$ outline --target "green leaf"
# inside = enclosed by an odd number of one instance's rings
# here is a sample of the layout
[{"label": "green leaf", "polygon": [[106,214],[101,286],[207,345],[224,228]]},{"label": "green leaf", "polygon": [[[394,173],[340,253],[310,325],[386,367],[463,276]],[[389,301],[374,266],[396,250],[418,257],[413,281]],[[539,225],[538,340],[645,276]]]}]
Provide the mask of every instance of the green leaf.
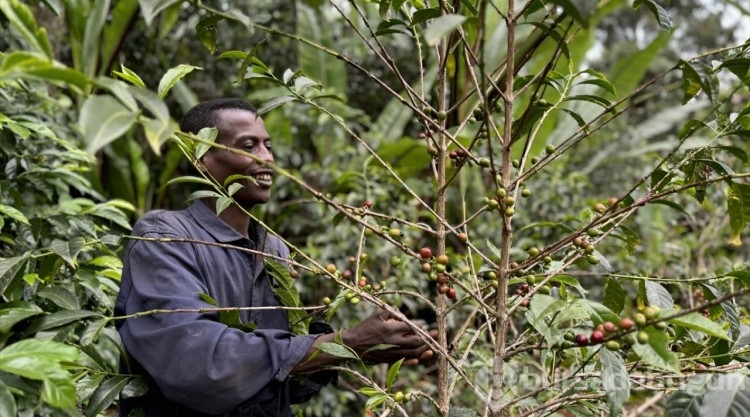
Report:
[{"label": "green leaf", "polygon": [[597,0],[553,0],[552,2],[562,7],[564,11],[584,28],[588,28],[589,24],[589,19],[595,10],[597,5]]},{"label": "green leaf", "polygon": [[108,144],[126,133],[133,125],[137,119],[138,113],[129,110],[113,97],[100,95],[89,96],[82,106],[79,118],[79,124],[81,127],[86,148],[89,153],[93,154]]},{"label": "green leaf", "polygon": [[10,206],[0,204],[0,214],[1,214],[19,222],[24,224],[29,225],[29,222],[27,218],[23,213],[16,209]]},{"label": "green leaf", "polygon": [[[277,261],[269,258],[264,258],[267,273],[279,286],[273,288],[273,292],[279,299],[284,306],[291,307],[300,307],[301,305],[299,294],[288,268]],[[292,327],[292,332],[299,335],[308,333],[307,324],[310,319],[303,310],[288,310],[289,321]]]},{"label": "green leaf", "polygon": [[[719,308],[723,311],[730,325],[730,330],[729,332],[731,339],[737,341],[740,335],[740,329],[741,323],[739,314],[734,304],[730,299],[721,303]],[[701,284],[704,290],[704,294],[707,301],[711,301],[716,299],[725,295],[722,291],[708,284]],[[712,309],[712,317],[713,315],[713,307]]]},{"label": "green leaf", "polygon": [[150,26],[153,20],[160,12],[176,3],[180,2],[182,0],[139,0],[142,15],[148,26]]},{"label": "green leaf", "polygon": [[139,76],[134,72],[121,64],[121,72],[113,71],[114,74],[126,81],[127,81],[135,86],[142,88],[146,88],[145,84]]},{"label": "green leaf", "polygon": [[3,308],[0,312],[0,333],[6,333],[17,323],[28,318],[44,313],[40,308],[35,305],[31,304],[24,306],[15,307],[15,303],[11,303],[6,306],[11,308]]},{"label": "green leaf", "polygon": [[122,81],[103,76],[95,78],[95,84],[99,87],[101,87],[107,90],[115,96],[118,100],[132,111],[138,111],[138,105],[135,99],[128,90],[129,85]]},{"label": "green leaf", "polygon": [[29,7],[23,3],[17,0],[0,0],[0,11],[15,30],[22,35],[26,42],[28,42],[28,46],[36,52],[44,54],[49,60],[53,57],[52,50],[45,29],[38,27],[33,13]]},{"label": "green leaf", "polygon": [[71,379],[55,378],[52,378],[43,380],[41,400],[54,407],[65,409],[71,409],[75,408],[77,404],[76,391],[76,386]]},{"label": "green leaf", "polygon": [[64,241],[56,239],[51,242],[50,249],[68,263],[72,267],[76,268],[76,259],[78,255],[82,250],[85,242],[82,237],[75,237],[68,241]]},{"label": "green leaf", "polygon": [[611,311],[611,310],[604,305],[599,303],[582,299],[580,299],[576,302],[587,309],[590,315],[591,319],[595,325],[609,321],[615,323],[619,322],[619,316]]},{"label": "green leaf", "polygon": [[359,360],[358,356],[349,348],[341,344],[327,342],[329,343],[322,343],[317,346],[317,349],[328,354],[338,357],[349,359]]},{"label": "green leaf", "polygon": [[679,374],[680,372],[677,356],[669,349],[668,344],[669,340],[667,335],[663,331],[656,329],[652,325],[643,330],[649,335],[649,341],[645,344],[635,343],[632,348],[640,358],[647,364],[657,368]]},{"label": "green leaf", "polygon": [[216,206],[216,212],[217,216],[220,214],[233,203],[233,199],[230,197],[223,195],[217,199]]},{"label": "green leaf", "polygon": [[445,14],[435,19],[428,25],[424,31],[424,36],[426,44],[430,46],[435,46],[446,36],[462,25],[466,18],[465,16],[453,14]]},{"label": "green leaf", "polygon": [[390,391],[397,376],[401,366],[404,359],[403,358],[398,361],[394,363],[390,366],[387,374],[386,385],[386,391]]},{"label": "green leaf", "polygon": [[428,20],[438,18],[441,16],[441,12],[439,8],[424,8],[417,11],[412,14],[411,18],[411,22],[412,26],[425,22]]},{"label": "green leaf", "polygon": [[364,387],[362,388],[357,391],[367,396],[370,397],[374,395],[381,394],[383,393],[380,389],[371,387]]},{"label": "green leaf", "polygon": [[672,26],[671,20],[666,10],[661,6],[653,0],[635,0],[633,4],[633,9],[638,9],[641,5],[645,5],[653,14],[657,21],[661,29],[665,32],[669,32]]},{"label": "green leaf", "polygon": [[132,86],[128,86],[128,90],[137,101],[141,103],[144,108],[146,109],[157,119],[164,122],[170,120],[169,111],[164,101],[155,93],[149,90]]},{"label": "green leaf", "polygon": [[165,184],[165,187],[168,186],[180,183],[192,183],[206,185],[212,187],[214,186],[213,182],[208,179],[202,177],[192,176],[180,176],[182,177],[177,177],[170,180]]},{"label": "green leaf", "polygon": [[99,60],[100,45],[100,41],[102,37],[102,30],[106,23],[110,6],[110,0],[96,0],[92,8],[86,17],[86,25],[81,50],[81,61],[82,71],[87,77],[94,78],[97,66],[101,64]]},{"label": "green leaf", "polygon": [[[725,340],[729,340],[728,336],[721,326],[707,318],[697,313],[690,313],[690,314],[670,319],[669,322],[675,325],[695,330],[714,337]],[[660,313],[660,317],[667,317],[677,312],[677,310],[669,309],[662,309]]]},{"label": "green leaf", "polygon": [[726,68],[740,79],[740,81],[744,81],[747,78],[750,71],[750,58],[744,57],[734,58],[728,59],[721,63],[717,69],[721,69]]},{"label": "green leaf", "polygon": [[732,183],[728,190],[727,197],[727,201],[731,234],[729,245],[738,246],[742,244],[740,236],[745,227],[750,221],[750,184],[738,183]]},{"label": "green leaf", "polygon": [[371,410],[373,409],[382,403],[388,398],[388,394],[380,393],[382,394],[377,394],[369,398],[365,404],[365,409],[367,410]]},{"label": "green leaf", "polygon": [[713,376],[711,375],[698,375],[689,380],[679,391],[675,392],[669,400],[665,412],[665,417],[701,417],[700,410],[700,406],[703,396],[707,390],[707,386]]},{"label": "green leaf", "polygon": [[288,102],[297,100],[295,96],[280,96],[272,99],[264,103],[257,111],[258,115],[261,116],[282,105]]},{"label": "green leaf", "polygon": [[223,196],[219,193],[211,190],[201,190],[191,193],[187,198],[187,202],[194,201],[198,199],[209,198],[219,198]]},{"label": "green leaf", "polygon": [[78,356],[78,352],[76,348],[68,345],[50,340],[34,339],[25,339],[5,347],[0,353],[0,370],[31,379],[42,380],[55,375],[68,375],[61,366],[59,362],[74,362]]},{"label": "green leaf", "polygon": [[623,406],[630,396],[630,386],[628,373],[619,355],[607,349],[600,349],[599,353],[602,369],[601,373],[602,385],[607,395],[607,400],[609,407],[609,416],[616,417],[622,412]]},{"label": "green leaf", "polygon": [[107,380],[102,384],[98,388],[91,397],[87,408],[85,414],[86,417],[95,417],[106,408],[111,405],[120,393],[128,383],[129,377],[117,375]]},{"label": "green leaf", "polygon": [[63,325],[93,317],[97,317],[102,318],[103,316],[97,312],[85,310],[63,310],[51,314],[39,319],[35,325],[35,330],[38,331],[46,330],[58,327]]},{"label": "green leaf", "polygon": [[26,254],[10,258],[0,259],[0,294],[4,293],[7,287],[20,269],[25,265],[29,257],[29,253],[24,253]]},{"label": "green leaf", "polygon": [[674,302],[670,293],[659,283],[648,280],[646,280],[645,285],[646,295],[649,305],[653,305],[664,309],[674,307]]},{"label": "green leaf", "polygon": [[598,96],[592,95],[576,95],[567,97],[562,101],[583,101],[592,103],[600,106],[614,113],[615,111],[613,107],[611,107],[612,103],[608,100],[604,98]]},{"label": "green leaf", "polygon": [[4,382],[0,381],[0,415],[5,416],[17,416],[17,407],[15,399],[10,389]]},{"label": "green leaf", "polygon": [[203,69],[200,67],[183,64],[181,64],[168,70],[161,79],[157,90],[159,97],[164,98],[166,95],[172,88],[178,82],[189,73],[196,69]]},{"label": "green leaf", "polygon": [[709,76],[712,72],[711,68],[701,62],[691,63],[681,60],[677,67],[682,68],[683,78],[682,82],[683,90],[683,104],[685,104],[698,94],[702,89],[709,98],[713,99],[715,95],[711,84],[708,79]]},{"label": "green leaf", "polygon": [[724,417],[742,417],[750,415],[750,380],[744,375],[740,373],[714,374],[707,392],[703,395],[699,411],[699,416]]},{"label": "green leaf", "polygon": [[607,277],[606,282],[604,299],[602,303],[614,313],[618,314],[623,311],[625,304],[625,299],[627,295],[619,283],[614,279]]},{"label": "green leaf", "polygon": [[111,10],[108,22],[102,31],[102,41],[100,49],[101,64],[100,73],[109,73],[110,67],[114,61],[114,56],[119,50],[122,41],[127,34],[131,29],[131,21],[139,11],[139,7],[138,0],[117,0],[114,6]]}]

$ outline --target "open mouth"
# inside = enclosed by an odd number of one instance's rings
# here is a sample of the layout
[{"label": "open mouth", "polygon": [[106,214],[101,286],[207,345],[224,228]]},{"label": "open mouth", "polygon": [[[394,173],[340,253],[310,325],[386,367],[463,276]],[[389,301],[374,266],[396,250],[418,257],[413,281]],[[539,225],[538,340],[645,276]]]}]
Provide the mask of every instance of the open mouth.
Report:
[{"label": "open mouth", "polygon": [[267,173],[263,173],[259,174],[256,174],[251,176],[255,181],[256,184],[262,187],[271,187],[273,182],[271,174]]}]

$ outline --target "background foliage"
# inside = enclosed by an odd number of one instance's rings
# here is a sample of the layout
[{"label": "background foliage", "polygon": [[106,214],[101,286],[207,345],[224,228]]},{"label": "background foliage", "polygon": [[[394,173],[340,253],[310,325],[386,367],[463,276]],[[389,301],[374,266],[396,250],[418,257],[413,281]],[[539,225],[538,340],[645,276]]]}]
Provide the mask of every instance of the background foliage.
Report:
[{"label": "background foliage", "polygon": [[[278,163],[273,202],[253,212],[297,251],[298,288],[304,305],[320,305],[324,296],[334,299],[326,314],[337,328],[352,325],[384,302],[440,333],[437,364],[415,369],[355,366],[343,373],[339,388],[328,388],[298,411],[304,415],[353,415],[365,409],[413,415],[487,416],[501,388],[504,415],[739,415],[750,409],[746,364],[748,357],[747,289],[750,285],[746,226],[750,219],[750,186],[747,182],[750,80],[749,10],[739,2],[623,0],[579,1],[297,1],[213,2],[130,0],[42,1],[0,0],[0,214],[0,347],[0,415],[96,415],[114,411],[118,395],[140,395],[148,388],[143,378],[117,373],[122,348],[111,321],[121,266],[120,255],[132,222],[152,207],[183,207],[194,184],[168,181],[191,172],[184,154],[193,152],[201,139],[175,134],[176,120],[199,100],[228,96],[248,97],[264,114]],[[570,336],[590,339],[597,325],[646,312],[649,305],[661,308],[638,333],[608,332],[617,349],[575,345]],[[436,256],[419,259],[422,246],[448,258],[447,267]],[[493,366],[506,380],[492,380]],[[574,245],[582,237],[596,245]],[[455,290],[455,302],[441,293]]]}]

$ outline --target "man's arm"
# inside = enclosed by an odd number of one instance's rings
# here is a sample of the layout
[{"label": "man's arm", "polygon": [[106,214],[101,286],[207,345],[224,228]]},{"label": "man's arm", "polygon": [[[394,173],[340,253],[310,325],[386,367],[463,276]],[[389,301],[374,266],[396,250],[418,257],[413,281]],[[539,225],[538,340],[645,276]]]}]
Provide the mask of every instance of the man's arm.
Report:
[{"label": "man's arm", "polygon": [[[381,311],[370,316],[352,329],[344,330],[341,337],[344,344],[354,350],[359,356],[368,361],[389,363],[404,358],[404,365],[415,365],[432,357],[434,353],[422,339],[414,333],[408,324],[395,318],[390,313]],[[305,356],[292,370],[292,374],[311,372],[318,370],[327,366],[339,364],[346,359],[321,352],[315,355],[320,344],[334,342],[337,334],[326,334],[317,337]],[[365,353],[368,349],[380,344],[390,344],[398,346],[389,349],[372,351]]]}]

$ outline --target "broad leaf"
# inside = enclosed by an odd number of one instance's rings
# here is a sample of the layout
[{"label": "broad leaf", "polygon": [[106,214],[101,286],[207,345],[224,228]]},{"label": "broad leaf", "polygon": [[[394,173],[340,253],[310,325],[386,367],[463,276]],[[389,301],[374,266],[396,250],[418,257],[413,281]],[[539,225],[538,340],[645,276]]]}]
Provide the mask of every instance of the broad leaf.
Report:
[{"label": "broad leaf", "polygon": [[268,101],[263,104],[257,111],[258,115],[261,116],[278,107],[288,102],[296,100],[296,97],[292,96],[279,96]]},{"label": "broad leaf", "polygon": [[357,360],[359,359],[355,353],[349,348],[343,345],[336,343],[332,343],[322,343],[316,347],[317,349],[328,354],[338,357]]},{"label": "broad leaf", "polygon": [[43,380],[56,375],[67,375],[59,363],[75,361],[78,356],[78,352],[76,348],[68,345],[50,340],[34,339],[25,339],[5,347],[0,353],[0,370],[32,379]]},{"label": "broad leaf", "polygon": [[76,267],[76,259],[78,255],[82,250],[85,242],[82,237],[74,237],[69,241],[65,241],[54,239],[50,245],[50,249],[68,263],[72,267]]},{"label": "broad leaf", "polygon": [[729,244],[736,246],[742,245],[740,236],[746,225],[750,223],[750,184],[738,183],[732,183],[728,190],[727,201],[731,234]]},{"label": "broad leaf", "polygon": [[674,307],[674,301],[670,293],[659,283],[648,280],[644,282],[645,288],[645,292],[649,305],[653,305],[662,308],[670,308]]},{"label": "broad leaf", "polygon": [[180,2],[182,0],[139,0],[141,11],[146,24],[150,26],[154,18],[163,10],[171,6],[176,3]]},{"label": "broad leaf", "polygon": [[71,379],[61,378],[52,378],[43,380],[41,399],[46,403],[54,407],[65,409],[70,409],[75,408],[77,404],[76,395],[76,386]]},{"label": "broad leaf", "polygon": [[426,44],[430,46],[436,46],[441,40],[443,38],[459,27],[466,20],[466,16],[451,14],[445,14],[433,20],[424,31],[424,36]]},{"label": "broad leaf", "polygon": [[[264,258],[266,270],[270,276],[279,286],[273,288],[273,292],[280,300],[283,305],[289,307],[300,307],[301,305],[299,294],[288,268],[277,261],[269,258]],[[287,310],[292,332],[298,334],[308,334],[308,323],[310,319],[304,310]]]},{"label": "broad leaf", "polygon": [[387,374],[386,385],[386,391],[390,391],[397,376],[401,366],[404,359],[404,357],[398,361],[392,364],[389,369]]},{"label": "broad leaf", "polygon": [[645,5],[653,14],[662,30],[665,32],[669,32],[672,26],[671,20],[666,10],[660,5],[653,0],[635,0],[633,4],[633,8],[636,9],[640,7],[641,5]]},{"label": "broad leaf", "polygon": [[25,224],[29,224],[27,217],[20,211],[13,207],[1,204],[0,205],[0,214],[8,217],[12,219]]},{"label": "broad leaf", "polygon": [[682,387],[679,391],[675,392],[669,400],[665,411],[665,417],[701,417],[700,408],[702,397],[706,392],[708,383],[712,377],[711,375],[698,375],[697,377],[691,378],[687,384]]},{"label": "broad leaf", "polygon": [[96,0],[92,8],[86,17],[86,25],[81,50],[81,60],[82,70],[85,75],[90,78],[94,78],[97,67],[101,63],[99,60],[100,42],[102,37],[102,30],[106,23],[110,6],[110,0]]},{"label": "broad leaf", "polygon": [[17,416],[17,407],[15,399],[8,386],[0,380],[0,415],[5,416]]},{"label": "broad leaf", "polygon": [[46,316],[38,320],[34,325],[34,330],[39,331],[46,330],[54,328],[77,321],[82,321],[85,319],[95,317],[103,317],[100,313],[87,310],[62,310]]},{"label": "broad leaf", "polygon": [[31,48],[37,52],[43,54],[50,60],[53,56],[50,44],[46,33],[46,29],[42,27],[38,27],[34,15],[29,6],[18,0],[0,0],[0,11],[10,23],[16,31],[20,33]]},{"label": "broad leaf", "polygon": [[589,24],[589,19],[595,10],[597,5],[597,0],[553,0],[552,2],[562,7],[564,11],[584,28],[588,28]]},{"label": "broad leaf", "polygon": [[113,403],[120,393],[128,383],[130,377],[118,375],[106,380],[94,393],[90,399],[85,414],[86,417],[92,417],[96,416],[106,408]]},{"label": "broad leaf", "polygon": [[750,415],[750,380],[745,375],[738,373],[727,373],[714,375],[707,391],[703,396],[700,407],[700,416],[723,417],[742,417]]},{"label": "broad leaf", "polygon": [[[43,314],[43,311],[35,305],[29,303],[28,307],[23,307],[19,308],[13,307],[0,309],[0,333],[7,333],[17,323],[30,317]],[[10,303],[11,306],[16,303]]]},{"label": "broad leaf", "polygon": [[630,394],[630,385],[628,373],[619,355],[607,349],[600,349],[599,352],[602,369],[602,385],[607,395],[607,400],[609,407],[609,416],[616,416],[620,414],[625,403],[628,399]]},{"label": "broad leaf", "polygon": [[173,86],[189,73],[196,69],[203,69],[196,66],[182,64],[168,70],[161,79],[157,90],[159,97],[164,98],[168,92],[172,89]]},{"label": "broad leaf", "polygon": [[607,277],[606,283],[604,299],[602,303],[612,311],[613,313],[618,314],[624,309],[625,301],[627,295],[618,282],[612,278]]},{"label": "broad leaf", "polygon": [[110,96],[95,95],[89,97],[82,106],[79,119],[79,123],[82,131],[87,151],[92,155],[111,142],[123,135],[132,127],[136,120],[138,113],[131,111],[114,98]]},{"label": "broad leaf", "polygon": [[[686,315],[670,319],[669,321],[673,324],[698,331],[708,335],[716,337],[720,339],[729,340],[727,335],[720,325],[697,313],[691,313]],[[660,317],[667,317],[677,312],[675,311],[677,310],[665,309],[660,312]]]}]

